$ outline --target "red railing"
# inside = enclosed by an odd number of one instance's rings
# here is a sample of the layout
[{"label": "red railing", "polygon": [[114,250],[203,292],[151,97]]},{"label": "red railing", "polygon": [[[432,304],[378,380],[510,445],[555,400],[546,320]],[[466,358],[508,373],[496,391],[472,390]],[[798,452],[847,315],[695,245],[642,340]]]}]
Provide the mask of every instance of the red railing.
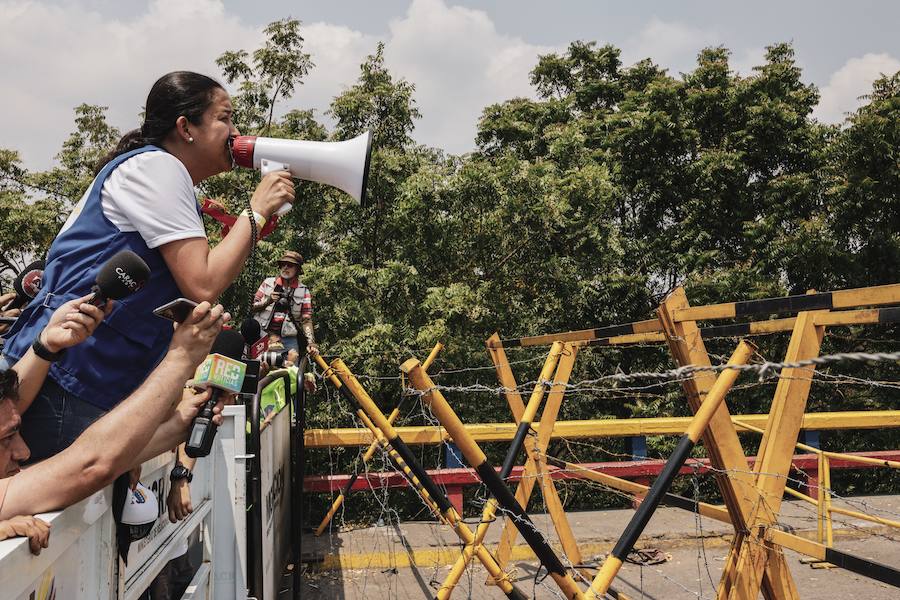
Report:
[{"label": "red railing", "polygon": [[[665,464],[663,460],[648,459],[648,460],[582,463],[581,467],[618,477],[647,484],[651,478],[657,476]],[[467,486],[479,484],[480,480],[473,469],[463,468],[428,469],[427,473],[438,485],[447,489],[448,498],[462,515],[462,490]],[[404,477],[396,472],[377,472],[360,473],[351,487],[352,491],[372,489],[407,487]],[[340,491],[353,476],[347,474],[307,476],[304,480],[304,491],[314,493],[326,493]],[[814,454],[798,454],[793,457],[793,466],[806,474],[807,483],[805,492],[815,498],[818,485],[818,456]],[[900,449],[887,451],[851,452],[846,454],[883,460],[900,461]],[[876,469],[878,465],[863,464],[840,458],[830,458],[831,469]],[[709,459],[692,459],[680,470],[681,474],[697,473],[702,474],[709,472]],[[551,477],[556,480],[579,479],[576,474],[549,467]],[[509,481],[514,482],[522,478],[523,466],[513,468]],[[755,457],[748,457],[751,468],[755,462]],[[797,479],[805,479],[798,474]]]}]

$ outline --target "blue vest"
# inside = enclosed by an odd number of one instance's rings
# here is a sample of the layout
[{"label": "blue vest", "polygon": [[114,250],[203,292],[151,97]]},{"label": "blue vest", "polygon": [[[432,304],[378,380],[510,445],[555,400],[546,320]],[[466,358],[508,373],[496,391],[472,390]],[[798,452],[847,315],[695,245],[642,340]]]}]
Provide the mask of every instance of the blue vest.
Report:
[{"label": "blue vest", "polygon": [[131,157],[144,152],[162,150],[153,146],[146,146],[118,156],[108,163],[95,178],[81,212],[71,226],[55,238],[48,253],[40,292],[28,305],[7,336],[4,354],[16,361],[22,357],[47,323],[54,310],[67,301],[89,294],[102,265],[117,252],[127,249],[139,255],[150,266],[150,278],[141,290],[115,303],[111,313],[85,342],[66,350],[61,360],[52,364],[49,376],[70,393],[89,403],[107,410],[113,407],[137,388],[164,356],[173,333],[172,323],[151,313],[153,309],[180,296],[180,291],[159,251],[148,248],[139,232],[121,232],[103,213],[100,196],[104,182],[116,168]]}]

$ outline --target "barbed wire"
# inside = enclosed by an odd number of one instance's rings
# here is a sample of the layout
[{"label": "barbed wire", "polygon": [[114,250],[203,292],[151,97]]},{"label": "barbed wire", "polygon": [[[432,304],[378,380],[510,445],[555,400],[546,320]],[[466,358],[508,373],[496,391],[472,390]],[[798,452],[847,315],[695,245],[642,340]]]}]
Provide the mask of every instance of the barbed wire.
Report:
[{"label": "barbed wire", "polygon": [[[649,389],[681,382],[700,372],[721,372],[728,369],[758,374],[758,381],[733,387],[739,389],[772,384],[781,379],[804,380],[826,385],[862,385],[893,390],[900,388],[900,383],[816,371],[814,367],[846,362],[875,362],[888,363],[900,361],[900,352],[842,352],[799,361],[770,362],[757,353],[753,356],[760,361],[742,365],[689,365],[662,371],[619,372],[581,381],[560,383],[544,380],[530,381],[512,388],[477,383],[463,386],[435,385],[427,390],[402,389],[401,394],[418,397],[416,402],[408,408],[402,420],[415,416],[430,424],[440,425],[424,398],[431,390],[500,394],[542,387],[544,392],[561,389],[571,394],[604,394],[617,397],[639,397],[666,398],[665,394],[648,393]],[[828,498],[860,508],[860,512],[872,516],[877,514],[900,517],[900,513],[856,499],[842,496],[819,482],[811,482],[805,473],[792,464],[789,474],[718,468],[691,458],[685,464],[693,469],[690,475],[694,498],[694,526],[697,543],[698,590],[691,589],[657,569],[640,566],[642,596],[644,571],[657,575],[697,598],[704,598],[702,568],[705,563],[709,584],[715,589],[706,550],[699,502],[701,470],[711,475],[730,478],[746,502],[777,517],[769,526],[791,529],[774,506],[783,502],[780,494],[770,493],[749,483],[748,478],[777,477],[785,480],[785,486],[792,484],[805,487],[809,493],[821,489]],[[402,537],[400,513],[390,504],[387,487],[377,488],[369,486],[378,509],[380,522],[394,523],[398,538],[385,539],[393,558]],[[598,444],[562,439],[567,451],[578,461],[573,446],[583,446],[615,457],[644,460],[648,457],[612,451]],[[832,514],[832,522],[841,526],[896,542],[895,538]],[[814,506],[801,501],[790,504],[799,507],[802,514],[791,517],[810,524],[821,519]],[[458,450],[448,444],[438,444],[432,458],[423,462],[442,465],[443,451],[465,464]],[[335,415],[354,416],[338,394],[327,414],[329,425]],[[534,587],[543,586],[555,597],[563,597],[555,585],[542,578],[540,565],[534,576]],[[495,370],[496,366],[441,370],[431,377]],[[586,565],[573,565],[563,553],[561,559],[569,572],[582,582],[590,583],[580,571]],[[634,496],[597,482],[578,478],[582,482],[629,500]],[[550,538],[548,517],[540,521],[531,520],[529,526],[546,539]],[[524,471],[516,477],[547,477],[557,471],[568,471],[577,477],[578,469],[560,469],[555,466],[553,471],[540,469],[530,476]],[[482,483],[475,490],[475,506],[483,507],[490,496]],[[352,465],[353,473],[365,472],[367,481],[372,466],[360,461],[361,451]],[[381,448],[380,458],[382,469],[397,472]],[[513,365],[529,364],[547,358],[543,355],[507,363]],[[371,381],[401,380],[401,377],[356,376]],[[468,564],[465,571],[471,597],[474,573]],[[497,515],[515,520],[515,515],[498,506]],[[428,585],[435,586],[439,565],[435,556],[434,572]],[[788,369],[809,373],[810,377],[783,374]],[[651,380],[648,384],[636,386],[622,385],[641,379]],[[422,505],[418,514],[427,511],[424,499],[415,490]],[[332,447],[329,447],[329,465],[333,475]],[[433,535],[444,548],[448,547],[439,535]],[[803,479],[792,476],[794,469],[803,475]],[[713,358],[724,361],[727,357],[710,354]],[[343,506],[339,520],[345,527]]]},{"label": "barbed wire", "polygon": [[567,391],[581,391],[601,383],[610,382],[614,383],[645,379],[655,380],[662,383],[680,382],[690,378],[697,373],[708,372],[718,373],[727,370],[758,373],[760,384],[769,378],[779,377],[775,372],[786,369],[800,369],[811,366],[818,366],[847,361],[862,362],[900,362],[900,351],[887,353],[870,353],[858,352],[840,353],[796,361],[787,361],[779,362],[765,361],[760,363],[704,365],[688,365],[664,371],[642,371],[630,373],[615,373],[577,382],[556,382],[549,380],[533,380],[519,385],[514,388],[477,383],[464,386],[454,386],[436,385],[424,390],[407,387],[403,393],[407,395],[426,395],[434,391],[450,391],[466,393],[485,393],[502,394],[529,389],[539,385],[549,388],[563,388]]},{"label": "barbed wire", "polygon": [[[705,552],[702,529],[702,519],[699,513],[699,505],[695,503],[695,528],[698,547],[698,573],[702,572],[703,565],[706,565],[707,576],[712,584],[712,578],[709,569],[709,560]],[[667,575],[659,569],[651,568],[641,565],[641,581],[640,588],[643,595],[643,576],[644,570],[666,581],[670,584],[698,598],[705,598],[702,587],[702,581],[698,581],[699,590],[694,590],[687,587],[679,581]],[[751,474],[759,476],[779,477],[801,485],[809,485],[809,481],[774,473],[750,471],[744,471],[733,469],[717,469],[711,466],[702,465],[707,471],[732,477],[738,474]],[[848,527],[867,535],[877,535],[891,541],[898,541],[893,537],[859,526],[852,522],[835,516],[832,520],[839,525]],[[553,583],[546,581],[547,577],[540,578],[540,567],[534,577],[534,587],[541,586],[554,597],[562,597]],[[569,572],[578,579],[588,584],[591,584],[579,571],[586,566],[573,564],[563,554],[560,558]],[[694,459],[690,459],[687,465],[695,467],[690,475],[694,489],[695,500],[699,495],[700,463]],[[814,509],[802,502],[796,502],[791,504],[799,507],[808,513],[809,517],[797,516],[793,517],[811,523],[816,522],[819,518]],[[596,482],[586,481],[587,484],[608,491],[626,499],[630,499],[634,496]],[[579,445],[594,446],[606,454],[634,458],[641,458],[634,455],[612,451],[606,448],[597,445],[580,442]],[[480,484],[475,503],[481,509],[487,500],[484,486]],[[527,521],[517,520],[524,526],[531,527],[547,539],[548,531],[540,529],[533,520],[529,526]],[[759,494],[758,488],[751,488],[758,502],[768,503],[767,496],[772,494]],[[771,527],[780,527],[790,530],[790,526],[780,519],[769,525]],[[497,514],[510,519],[518,519],[500,506]],[[434,419],[426,404],[420,404],[424,415]],[[382,505],[382,510],[388,514],[397,514],[392,508]],[[834,498],[843,499],[839,495],[829,488],[826,492]],[[472,570],[467,568],[470,594],[471,588]],[[558,469],[575,473],[576,469]],[[548,476],[546,475],[535,474],[531,477]],[[882,511],[891,514],[896,514],[886,509]],[[865,507],[865,501],[857,502]],[[437,574],[438,564],[434,566]],[[846,499],[852,503],[854,499]],[[746,496],[748,500],[753,498]]]}]

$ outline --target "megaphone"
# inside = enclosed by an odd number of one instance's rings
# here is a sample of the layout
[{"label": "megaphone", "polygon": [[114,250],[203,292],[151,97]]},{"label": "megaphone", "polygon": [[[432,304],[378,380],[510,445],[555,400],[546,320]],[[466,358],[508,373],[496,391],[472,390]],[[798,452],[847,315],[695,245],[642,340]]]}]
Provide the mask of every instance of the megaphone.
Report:
[{"label": "megaphone", "polygon": [[[321,142],[249,136],[236,136],[231,139],[231,152],[235,164],[243,167],[260,169],[263,175],[276,170],[287,170],[296,178],[330,185],[348,193],[362,206],[366,205],[366,187],[370,163],[372,134],[368,131],[352,139],[341,142]],[[290,210],[291,204],[285,204],[276,214],[281,215]]]}]

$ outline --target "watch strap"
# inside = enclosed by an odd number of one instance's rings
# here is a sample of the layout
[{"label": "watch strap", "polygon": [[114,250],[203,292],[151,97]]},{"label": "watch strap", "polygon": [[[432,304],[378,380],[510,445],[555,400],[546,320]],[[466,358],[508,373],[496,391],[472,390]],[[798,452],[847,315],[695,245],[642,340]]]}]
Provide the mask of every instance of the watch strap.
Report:
[{"label": "watch strap", "polygon": [[32,348],[35,354],[36,355],[43,360],[50,362],[55,362],[62,358],[65,351],[64,349],[54,353],[49,350],[40,340],[43,331],[35,338],[32,344]]},{"label": "watch strap", "polygon": [[192,472],[184,466],[179,464],[175,466],[172,470],[170,474],[170,480],[173,481],[181,479],[186,479],[190,483],[192,480]]}]

